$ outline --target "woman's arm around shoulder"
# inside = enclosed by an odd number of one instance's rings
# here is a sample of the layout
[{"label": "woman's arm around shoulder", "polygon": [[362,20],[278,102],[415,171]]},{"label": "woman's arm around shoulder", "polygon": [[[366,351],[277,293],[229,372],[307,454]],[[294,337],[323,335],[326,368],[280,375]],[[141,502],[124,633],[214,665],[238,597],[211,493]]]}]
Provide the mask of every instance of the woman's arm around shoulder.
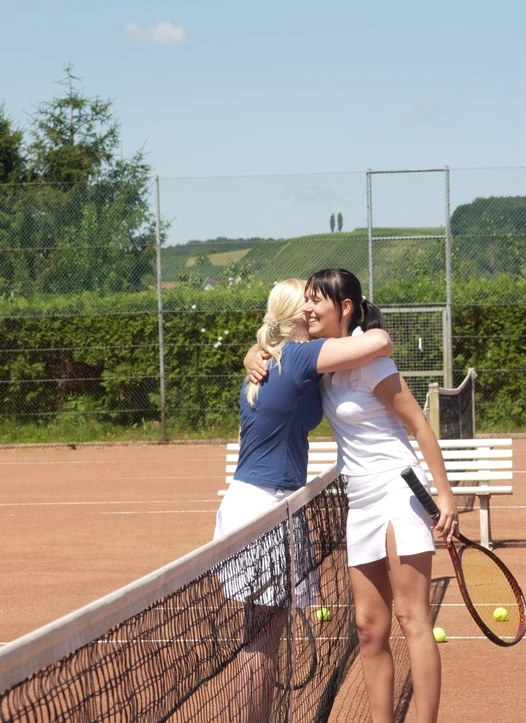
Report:
[{"label": "woman's arm around shoulder", "polygon": [[[388,333],[381,329],[371,329],[360,335],[337,338],[329,338],[324,341],[319,353],[316,367],[317,373],[334,372],[349,369],[363,365],[378,357],[391,355],[393,349],[393,345]],[[258,383],[267,375],[268,371],[265,360],[270,357],[261,352],[256,344],[249,349],[243,361],[250,382]]]},{"label": "woman's arm around shoulder", "polygon": [[372,329],[362,334],[340,338],[333,338],[327,339],[321,348],[317,363],[317,371],[320,373],[341,371],[364,365],[376,358],[382,356],[388,356],[392,353],[393,345],[388,333],[381,329]]}]

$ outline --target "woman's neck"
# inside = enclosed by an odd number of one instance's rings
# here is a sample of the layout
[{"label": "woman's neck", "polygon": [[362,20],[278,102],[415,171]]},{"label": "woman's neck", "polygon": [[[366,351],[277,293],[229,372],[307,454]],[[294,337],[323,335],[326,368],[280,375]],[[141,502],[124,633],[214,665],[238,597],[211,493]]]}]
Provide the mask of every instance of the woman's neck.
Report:
[{"label": "woman's neck", "polygon": [[292,333],[290,338],[292,341],[299,342],[309,341],[311,338],[306,328],[297,328]]},{"label": "woman's neck", "polygon": [[344,338],[348,336],[349,336],[350,332],[349,333],[348,324],[344,323],[340,325],[337,336],[334,338]]}]

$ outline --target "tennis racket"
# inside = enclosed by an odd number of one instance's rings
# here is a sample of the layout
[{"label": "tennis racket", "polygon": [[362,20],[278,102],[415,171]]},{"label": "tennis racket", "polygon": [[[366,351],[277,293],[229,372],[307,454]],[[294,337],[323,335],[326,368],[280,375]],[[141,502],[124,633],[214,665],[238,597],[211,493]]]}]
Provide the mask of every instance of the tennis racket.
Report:
[{"label": "tennis racket", "polygon": [[[472,617],[486,637],[496,644],[505,647],[514,645],[521,640],[525,632],[525,598],[516,580],[501,560],[492,552],[477,543],[470,540],[458,531],[454,533],[458,541],[445,542],[452,560],[456,576],[463,599]],[[412,468],[408,467],[402,471],[401,475],[431,518],[437,523],[440,516],[440,510],[420,481]]]}]

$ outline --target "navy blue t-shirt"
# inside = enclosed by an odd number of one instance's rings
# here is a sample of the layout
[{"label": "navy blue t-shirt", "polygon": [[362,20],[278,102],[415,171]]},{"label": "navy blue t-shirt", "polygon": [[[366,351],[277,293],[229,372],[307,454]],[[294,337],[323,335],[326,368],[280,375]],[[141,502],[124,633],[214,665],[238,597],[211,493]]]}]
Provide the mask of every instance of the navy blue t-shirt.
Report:
[{"label": "navy blue t-shirt", "polygon": [[261,384],[254,408],[250,408],[246,396],[246,381],[242,387],[240,397],[240,451],[238,464],[234,475],[235,479],[252,484],[294,490],[303,486],[306,481],[308,457],[308,433],[317,427],[323,416],[319,384],[322,375],[317,373],[316,368],[319,352],[326,339],[318,339],[305,343],[288,341],[282,349],[281,374],[273,359],[267,376]]}]

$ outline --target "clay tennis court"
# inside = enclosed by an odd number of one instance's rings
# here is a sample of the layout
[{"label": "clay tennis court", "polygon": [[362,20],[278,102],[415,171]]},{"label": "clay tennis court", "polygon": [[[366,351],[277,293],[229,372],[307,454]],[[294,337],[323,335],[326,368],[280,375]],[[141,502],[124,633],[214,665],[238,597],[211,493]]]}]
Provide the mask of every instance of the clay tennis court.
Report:
[{"label": "clay tennis court", "polygon": [[[210,540],[219,503],[218,490],[224,487],[225,445],[172,445],[0,449],[0,521],[2,533],[2,576],[0,606],[0,643],[5,643],[83,605],[166,564]],[[524,719],[522,679],[526,664],[526,642],[509,649],[499,648],[483,637],[463,606],[446,549],[439,547],[434,569],[435,578],[447,581],[444,599],[437,612],[437,623],[446,629],[449,640],[439,646],[443,662],[443,693],[440,723],[461,720],[465,723],[517,723]],[[522,587],[526,588],[526,524],[526,438],[513,439],[514,495],[492,498],[492,527],[495,550],[515,573]],[[477,505],[461,515],[461,530],[468,536],[478,540],[479,522]],[[343,688],[330,720],[340,723],[348,719],[346,702],[350,693]],[[405,718],[408,723],[416,721],[412,703]]]}]

